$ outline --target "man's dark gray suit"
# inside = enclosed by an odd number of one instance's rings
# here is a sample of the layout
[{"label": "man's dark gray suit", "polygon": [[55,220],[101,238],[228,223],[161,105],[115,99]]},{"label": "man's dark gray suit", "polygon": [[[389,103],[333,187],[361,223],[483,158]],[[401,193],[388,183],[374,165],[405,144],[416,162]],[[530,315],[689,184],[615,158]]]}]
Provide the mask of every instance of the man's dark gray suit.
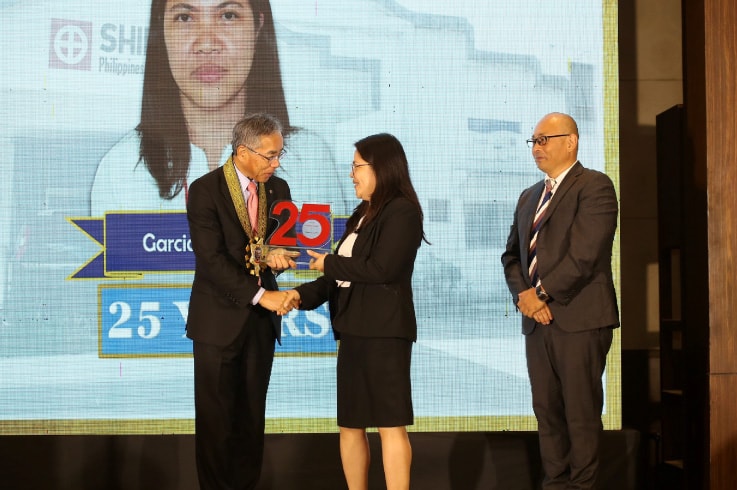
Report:
[{"label": "man's dark gray suit", "polygon": [[[274,352],[274,339],[280,339],[281,321],[277,315],[251,302],[259,290],[258,278],[246,271],[245,248],[249,239],[242,227],[230,194],[222,166],[191,183],[187,205],[191,239],[196,259],[196,265],[187,320],[187,336],[194,341],[195,363],[196,446],[198,470],[202,488],[253,488],[258,480],[262,461],[265,405]],[[278,177],[272,177],[265,183],[268,207],[277,200],[291,200],[290,191],[286,182]],[[274,273],[267,267],[260,274],[262,288],[271,291],[278,289]],[[274,230],[277,223],[269,222],[266,236]],[[229,393],[235,387],[241,387],[236,394]],[[233,454],[242,459],[233,462]]]},{"label": "man's dark gray suit", "polygon": [[[528,370],[532,390],[533,406],[537,418],[543,465],[546,475],[545,488],[595,488],[603,400],[602,378],[614,328],[619,327],[619,316],[611,265],[613,239],[617,225],[618,203],[612,180],[603,173],[583,167],[580,162],[576,162],[554,192],[538,233],[537,248],[538,271],[545,291],[551,298],[548,304],[553,320],[549,325],[538,324],[532,317],[522,316],[522,331],[525,335]],[[544,180],[521,192],[502,261],[508,286],[516,305],[520,294],[532,287],[528,271],[528,254],[533,218],[544,188]]]}]

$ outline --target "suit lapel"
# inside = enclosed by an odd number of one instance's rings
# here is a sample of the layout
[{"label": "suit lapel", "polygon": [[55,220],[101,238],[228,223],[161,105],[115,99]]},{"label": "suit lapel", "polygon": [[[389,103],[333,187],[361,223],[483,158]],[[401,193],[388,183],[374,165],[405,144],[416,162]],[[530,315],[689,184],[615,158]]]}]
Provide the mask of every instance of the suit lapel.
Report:
[{"label": "suit lapel", "polygon": [[[224,200],[229,203],[228,210],[232,220],[236,223],[238,227],[242,229],[242,226],[236,210],[236,208],[229,190],[224,171],[222,166],[217,169],[219,173],[219,179],[218,179],[220,191],[223,196]],[[243,232],[245,235],[246,233],[244,230]]]},{"label": "suit lapel", "polygon": [[520,210],[519,225],[523,232],[522,243],[529,243],[531,238],[531,231],[535,214],[544,188],[544,180],[536,184],[532,187],[528,201]]},{"label": "suit lapel", "polygon": [[554,212],[560,202],[564,199],[566,194],[573,186],[583,171],[583,167],[580,162],[577,161],[556,190],[551,199],[541,223],[541,227],[545,225]]},{"label": "suit lapel", "polygon": [[[363,250],[368,246],[375,229],[383,211],[379,215],[375,217],[373,221],[367,225],[362,225],[354,243],[352,249],[352,256],[358,256],[362,255]],[[347,236],[342,236],[335,248],[334,253],[336,253]]]},{"label": "suit lapel", "polygon": [[371,236],[372,236],[379,216],[376,216],[372,223],[367,226],[361,228],[360,232],[356,238],[353,248],[352,256],[359,256],[363,255],[363,250],[367,245]]},{"label": "suit lapel", "polygon": [[267,218],[267,229],[266,236],[269,238],[278,225],[278,220],[271,218],[271,209],[277,199],[274,194],[274,189],[273,182],[270,178],[265,184],[266,194]]}]

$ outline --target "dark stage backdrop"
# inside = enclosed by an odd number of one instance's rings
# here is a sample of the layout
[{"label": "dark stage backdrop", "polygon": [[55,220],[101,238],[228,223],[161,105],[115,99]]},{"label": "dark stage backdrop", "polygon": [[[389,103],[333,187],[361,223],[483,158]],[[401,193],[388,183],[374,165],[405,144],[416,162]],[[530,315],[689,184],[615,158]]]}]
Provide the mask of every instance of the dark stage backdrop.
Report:
[{"label": "dark stage backdrop", "polygon": [[[105,489],[130,490],[198,490],[194,459],[194,435],[143,436],[97,436],[7,436],[0,439],[0,470],[2,487],[20,490],[94,490]],[[412,488],[424,490],[538,490],[542,476],[536,432],[493,433],[459,432],[455,433],[410,433],[413,451]],[[258,490],[337,490],[346,488],[341,466],[337,434],[270,434],[266,435],[265,460]],[[601,448],[601,462],[597,490],[638,490],[642,488],[638,465],[639,433],[632,430],[604,431]],[[378,434],[374,432],[368,435],[373,458],[369,476],[369,489],[374,490],[385,489]]]}]

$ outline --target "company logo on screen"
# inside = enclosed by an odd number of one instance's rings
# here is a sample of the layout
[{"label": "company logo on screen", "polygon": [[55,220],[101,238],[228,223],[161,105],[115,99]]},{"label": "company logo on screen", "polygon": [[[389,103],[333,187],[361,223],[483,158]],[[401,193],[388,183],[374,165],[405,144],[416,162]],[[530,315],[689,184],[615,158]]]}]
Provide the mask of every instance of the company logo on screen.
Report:
[{"label": "company logo on screen", "polygon": [[86,71],[91,71],[91,63],[92,23],[88,22],[59,19],[52,19],[50,39],[49,68],[81,70]]}]

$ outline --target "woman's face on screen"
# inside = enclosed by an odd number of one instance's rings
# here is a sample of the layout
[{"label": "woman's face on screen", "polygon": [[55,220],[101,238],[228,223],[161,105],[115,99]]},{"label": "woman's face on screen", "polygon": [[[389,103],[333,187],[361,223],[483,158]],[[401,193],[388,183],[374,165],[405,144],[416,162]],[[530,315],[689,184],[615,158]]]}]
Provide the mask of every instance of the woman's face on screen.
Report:
[{"label": "woman's face on screen", "polygon": [[196,106],[208,109],[216,109],[244,94],[246,79],[251,69],[258,28],[248,0],[167,0],[164,16],[164,35],[172,75],[183,96]]}]

